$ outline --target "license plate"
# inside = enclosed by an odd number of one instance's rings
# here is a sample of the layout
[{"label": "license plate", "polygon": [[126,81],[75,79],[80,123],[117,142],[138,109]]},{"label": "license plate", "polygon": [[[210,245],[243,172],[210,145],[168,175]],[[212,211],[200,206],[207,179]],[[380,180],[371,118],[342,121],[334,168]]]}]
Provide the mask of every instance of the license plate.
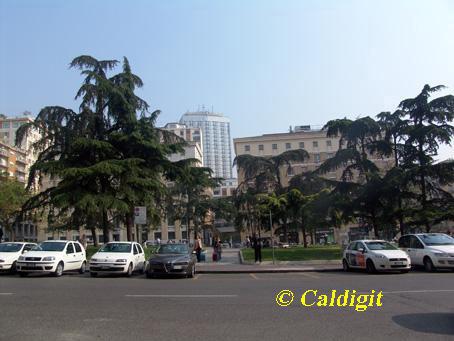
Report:
[{"label": "license plate", "polygon": [[183,268],[184,267],[180,265],[176,265],[172,268],[178,270],[179,270]]},{"label": "license plate", "polygon": [[401,262],[396,262],[393,264],[398,265],[402,265],[405,263]]},{"label": "license plate", "polygon": [[37,266],[33,263],[27,263],[27,265],[25,266],[29,267],[33,267]]},{"label": "license plate", "polygon": [[107,266],[103,266],[100,268],[104,269],[108,269],[111,267]]}]

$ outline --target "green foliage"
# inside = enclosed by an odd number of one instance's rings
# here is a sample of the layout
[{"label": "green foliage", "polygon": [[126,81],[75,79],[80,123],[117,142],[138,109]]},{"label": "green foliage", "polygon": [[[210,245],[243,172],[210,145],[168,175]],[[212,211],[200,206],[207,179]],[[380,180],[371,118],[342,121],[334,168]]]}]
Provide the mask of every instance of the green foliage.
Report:
[{"label": "green foliage", "polygon": [[24,189],[24,185],[13,178],[8,177],[6,174],[0,174],[0,226],[4,227],[7,230],[12,231],[12,225],[19,219],[22,205],[27,200],[28,196],[28,192]]}]

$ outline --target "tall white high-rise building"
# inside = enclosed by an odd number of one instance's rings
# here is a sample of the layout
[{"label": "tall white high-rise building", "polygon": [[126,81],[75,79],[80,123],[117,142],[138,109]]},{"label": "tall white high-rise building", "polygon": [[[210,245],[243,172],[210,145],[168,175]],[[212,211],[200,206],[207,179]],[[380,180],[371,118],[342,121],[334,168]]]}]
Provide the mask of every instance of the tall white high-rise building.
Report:
[{"label": "tall white high-rise building", "polygon": [[230,120],[221,114],[205,111],[200,111],[196,112],[187,112],[181,117],[180,122],[188,127],[196,127],[202,129],[203,141],[203,154],[204,166],[213,169],[213,177],[221,177],[225,179],[229,179],[232,178],[232,158],[231,145],[230,124]]}]

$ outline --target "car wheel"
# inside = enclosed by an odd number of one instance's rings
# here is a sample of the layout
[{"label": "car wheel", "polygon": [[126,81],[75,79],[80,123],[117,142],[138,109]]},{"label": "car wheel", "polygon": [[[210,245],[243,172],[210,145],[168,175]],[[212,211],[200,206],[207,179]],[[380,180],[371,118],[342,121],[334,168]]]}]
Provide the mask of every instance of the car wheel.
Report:
[{"label": "car wheel", "polygon": [[347,261],[345,260],[347,259],[343,259],[343,263],[342,261],[343,266],[343,270],[347,272],[350,271],[350,268]]},{"label": "car wheel", "polygon": [[368,259],[366,263],[366,269],[367,273],[371,274],[376,272],[376,269],[374,264],[372,260]]},{"label": "car wheel", "polygon": [[79,270],[80,275],[81,274],[84,274],[86,270],[86,262],[84,261],[81,266]]},{"label": "car wheel", "polygon": [[20,277],[27,277],[28,275],[28,273],[26,272],[21,272],[19,273]]},{"label": "car wheel", "polygon": [[195,264],[194,264],[191,269],[191,272],[188,274],[188,278],[194,278],[195,276]]},{"label": "car wheel", "polygon": [[16,274],[17,272],[16,262],[14,262],[11,267],[10,272],[12,274]]},{"label": "car wheel", "polygon": [[423,261],[425,270],[428,272],[432,272],[435,271],[435,268],[431,259],[430,258],[426,256]]},{"label": "car wheel", "polygon": [[131,277],[133,273],[133,265],[131,262],[130,264],[127,271],[126,275],[127,277]]},{"label": "car wheel", "polygon": [[91,272],[90,270],[90,276],[93,277],[97,277],[98,273],[94,272]]},{"label": "car wheel", "polygon": [[64,266],[62,262],[59,262],[57,266],[55,271],[53,275],[56,277],[58,277],[62,276],[63,272]]}]

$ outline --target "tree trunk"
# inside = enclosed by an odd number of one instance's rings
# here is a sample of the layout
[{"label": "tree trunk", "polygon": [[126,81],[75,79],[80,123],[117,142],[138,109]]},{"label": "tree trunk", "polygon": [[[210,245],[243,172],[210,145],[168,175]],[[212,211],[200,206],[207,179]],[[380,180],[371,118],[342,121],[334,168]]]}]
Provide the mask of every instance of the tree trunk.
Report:
[{"label": "tree trunk", "polygon": [[288,241],[288,227],[287,222],[284,222],[283,226],[284,234],[284,242],[287,243]]},{"label": "tree trunk", "polygon": [[109,241],[109,228],[108,215],[106,210],[104,209],[102,213],[102,223],[103,237],[103,241],[104,243],[108,243]]},{"label": "tree trunk", "polygon": [[98,240],[96,232],[96,225],[95,227],[92,223],[92,225],[90,225],[90,229],[92,237],[93,242],[95,247],[98,247]]},{"label": "tree trunk", "polygon": [[308,248],[307,247],[306,230],[304,220],[302,217],[302,224],[301,226],[303,238],[303,244],[304,248]]},{"label": "tree trunk", "polygon": [[312,245],[316,244],[314,243],[315,237],[315,232],[316,231],[312,230],[310,232],[311,245]]},{"label": "tree trunk", "polygon": [[402,237],[405,233],[405,229],[403,216],[402,209],[402,199],[400,195],[400,193],[398,199],[399,214],[398,218],[399,220],[399,226],[401,235]]},{"label": "tree trunk", "polygon": [[127,241],[132,241],[132,232],[133,218],[131,213],[127,213],[129,214],[126,214],[125,219],[126,227]]},{"label": "tree trunk", "polygon": [[376,217],[375,213],[373,213],[371,214],[372,220],[372,224],[374,232],[374,234],[375,238],[379,239],[378,226],[376,221]]}]

